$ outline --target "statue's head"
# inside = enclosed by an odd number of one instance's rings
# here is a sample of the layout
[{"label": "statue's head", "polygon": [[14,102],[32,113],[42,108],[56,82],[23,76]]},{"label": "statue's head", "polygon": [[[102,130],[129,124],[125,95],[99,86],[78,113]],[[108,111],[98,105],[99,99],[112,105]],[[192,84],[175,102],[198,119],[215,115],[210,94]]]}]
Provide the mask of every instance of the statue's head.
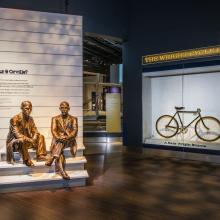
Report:
[{"label": "statue's head", "polygon": [[67,116],[70,109],[69,103],[65,101],[64,101],[60,103],[60,107],[59,108],[61,112],[62,116]]},{"label": "statue's head", "polygon": [[25,116],[29,116],[32,110],[32,103],[29,101],[23,101],[21,104],[21,108],[22,112]]}]

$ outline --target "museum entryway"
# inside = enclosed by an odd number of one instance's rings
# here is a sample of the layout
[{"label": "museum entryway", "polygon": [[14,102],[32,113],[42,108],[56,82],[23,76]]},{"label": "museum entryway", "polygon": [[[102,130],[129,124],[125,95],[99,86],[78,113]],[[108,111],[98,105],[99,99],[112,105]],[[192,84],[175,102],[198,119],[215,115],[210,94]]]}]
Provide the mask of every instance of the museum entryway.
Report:
[{"label": "museum entryway", "polygon": [[107,36],[98,35],[93,33],[84,33],[83,46],[83,120],[84,142],[100,142],[104,143],[113,142],[121,142],[122,134],[122,122],[123,96],[122,92],[123,78],[122,51],[122,46],[123,40],[118,38]]}]

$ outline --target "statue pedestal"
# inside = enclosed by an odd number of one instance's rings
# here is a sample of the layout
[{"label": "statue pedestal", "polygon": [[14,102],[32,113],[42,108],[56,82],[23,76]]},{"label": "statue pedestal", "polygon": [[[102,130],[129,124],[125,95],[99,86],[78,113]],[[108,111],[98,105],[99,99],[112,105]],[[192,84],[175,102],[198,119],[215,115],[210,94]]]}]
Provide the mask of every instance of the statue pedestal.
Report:
[{"label": "statue pedestal", "polygon": [[[86,179],[88,178],[88,174],[86,170],[84,170],[84,165],[87,161],[83,155],[84,146],[79,146],[77,152],[76,156],[77,157],[73,158],[69,150],[70,149],[65,149],[66,163],[66,171],[71,179],[69,180],[63,180],[61,176],[55,173],[54,164],[50,167],[45,166],[45,161],[38,162],[33,159],[35,167],[28,167],[23,164],[21,160],[16,162],[14,165],[9,164],[4,160],[5,156],[3,153],[2,158],[3,159],[0,163],[0,193],[13,192],[25,191],[44,190],[67,187],[82,186],[86,186]],[[32,158],[36,157],[35,156],[35,151],[30,150],[30,154]]]}]

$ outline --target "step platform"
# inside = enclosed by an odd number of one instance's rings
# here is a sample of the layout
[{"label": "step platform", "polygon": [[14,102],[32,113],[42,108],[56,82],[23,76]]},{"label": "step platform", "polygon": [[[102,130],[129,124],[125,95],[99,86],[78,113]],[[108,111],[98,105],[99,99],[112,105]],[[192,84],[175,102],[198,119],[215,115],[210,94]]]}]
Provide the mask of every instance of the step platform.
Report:
[{"label": "step platform", "polygon": [[70,176],[70,180],[64,180],[60,175],[53,173],[36,173],[21,175],[4,176],[0,176],[0,193],[17,192],[25,191],[46,190],[61,188],[71,187],[78,186],[85,186],[86,182],[87,177],[88,179],[88,174],[86,170],[78,170],[76,171],[69,171],[68,174]]},{"label": "step platform", "polygon": [[66,171],[70,177],[70,180],[65,180],[59,175],[55,173],[55,167],[54,162],[51,167],[45,166],[45,161],[41,161],[39,162],[35,160],[36,155],[36,151],[31,149],[29,151],[30,156],[35,166],[31,167],[24,166],[21,156],[18,152],[15,152],[14,155],[16,161],[13,165],[9,164],[5,161],[6,157],[6,154],[1,154],[0,169],[0,193],[17,192],[24,191],[45,190],[61,188],[65,187],[86,186],[86,179],[88,178],[88,174],[86,170],[84,170],[84,166],[87,161],[83,154],[84,149],[86,148],[82,145],[78,147],[76,157],[73,157],[69,148],[65,149],[64,152],[66,159]]}]

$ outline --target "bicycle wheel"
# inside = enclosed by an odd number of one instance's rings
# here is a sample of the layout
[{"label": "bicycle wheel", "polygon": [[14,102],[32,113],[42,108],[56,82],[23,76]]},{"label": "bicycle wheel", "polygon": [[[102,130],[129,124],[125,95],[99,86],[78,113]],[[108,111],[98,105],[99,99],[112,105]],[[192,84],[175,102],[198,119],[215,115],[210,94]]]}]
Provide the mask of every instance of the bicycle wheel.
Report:
[{"label": "bicycle wheel", "polygon": [[176,135],[179,129],[179,127],[178,123],[176,119],[169,115],[164,115],[160,117],[159,117],[157,121],[156,122],[156,129],[159,135],[166,138],[170,138]]},{"label": "bicycle wheel", "polygon": [[209,142],[215,141],[220,138],[220,121],[217,119],[213,117],[209,116],[206,116],[201,118],[196,122],[195,127],[195,132],[196,134],[201,140]]}]

